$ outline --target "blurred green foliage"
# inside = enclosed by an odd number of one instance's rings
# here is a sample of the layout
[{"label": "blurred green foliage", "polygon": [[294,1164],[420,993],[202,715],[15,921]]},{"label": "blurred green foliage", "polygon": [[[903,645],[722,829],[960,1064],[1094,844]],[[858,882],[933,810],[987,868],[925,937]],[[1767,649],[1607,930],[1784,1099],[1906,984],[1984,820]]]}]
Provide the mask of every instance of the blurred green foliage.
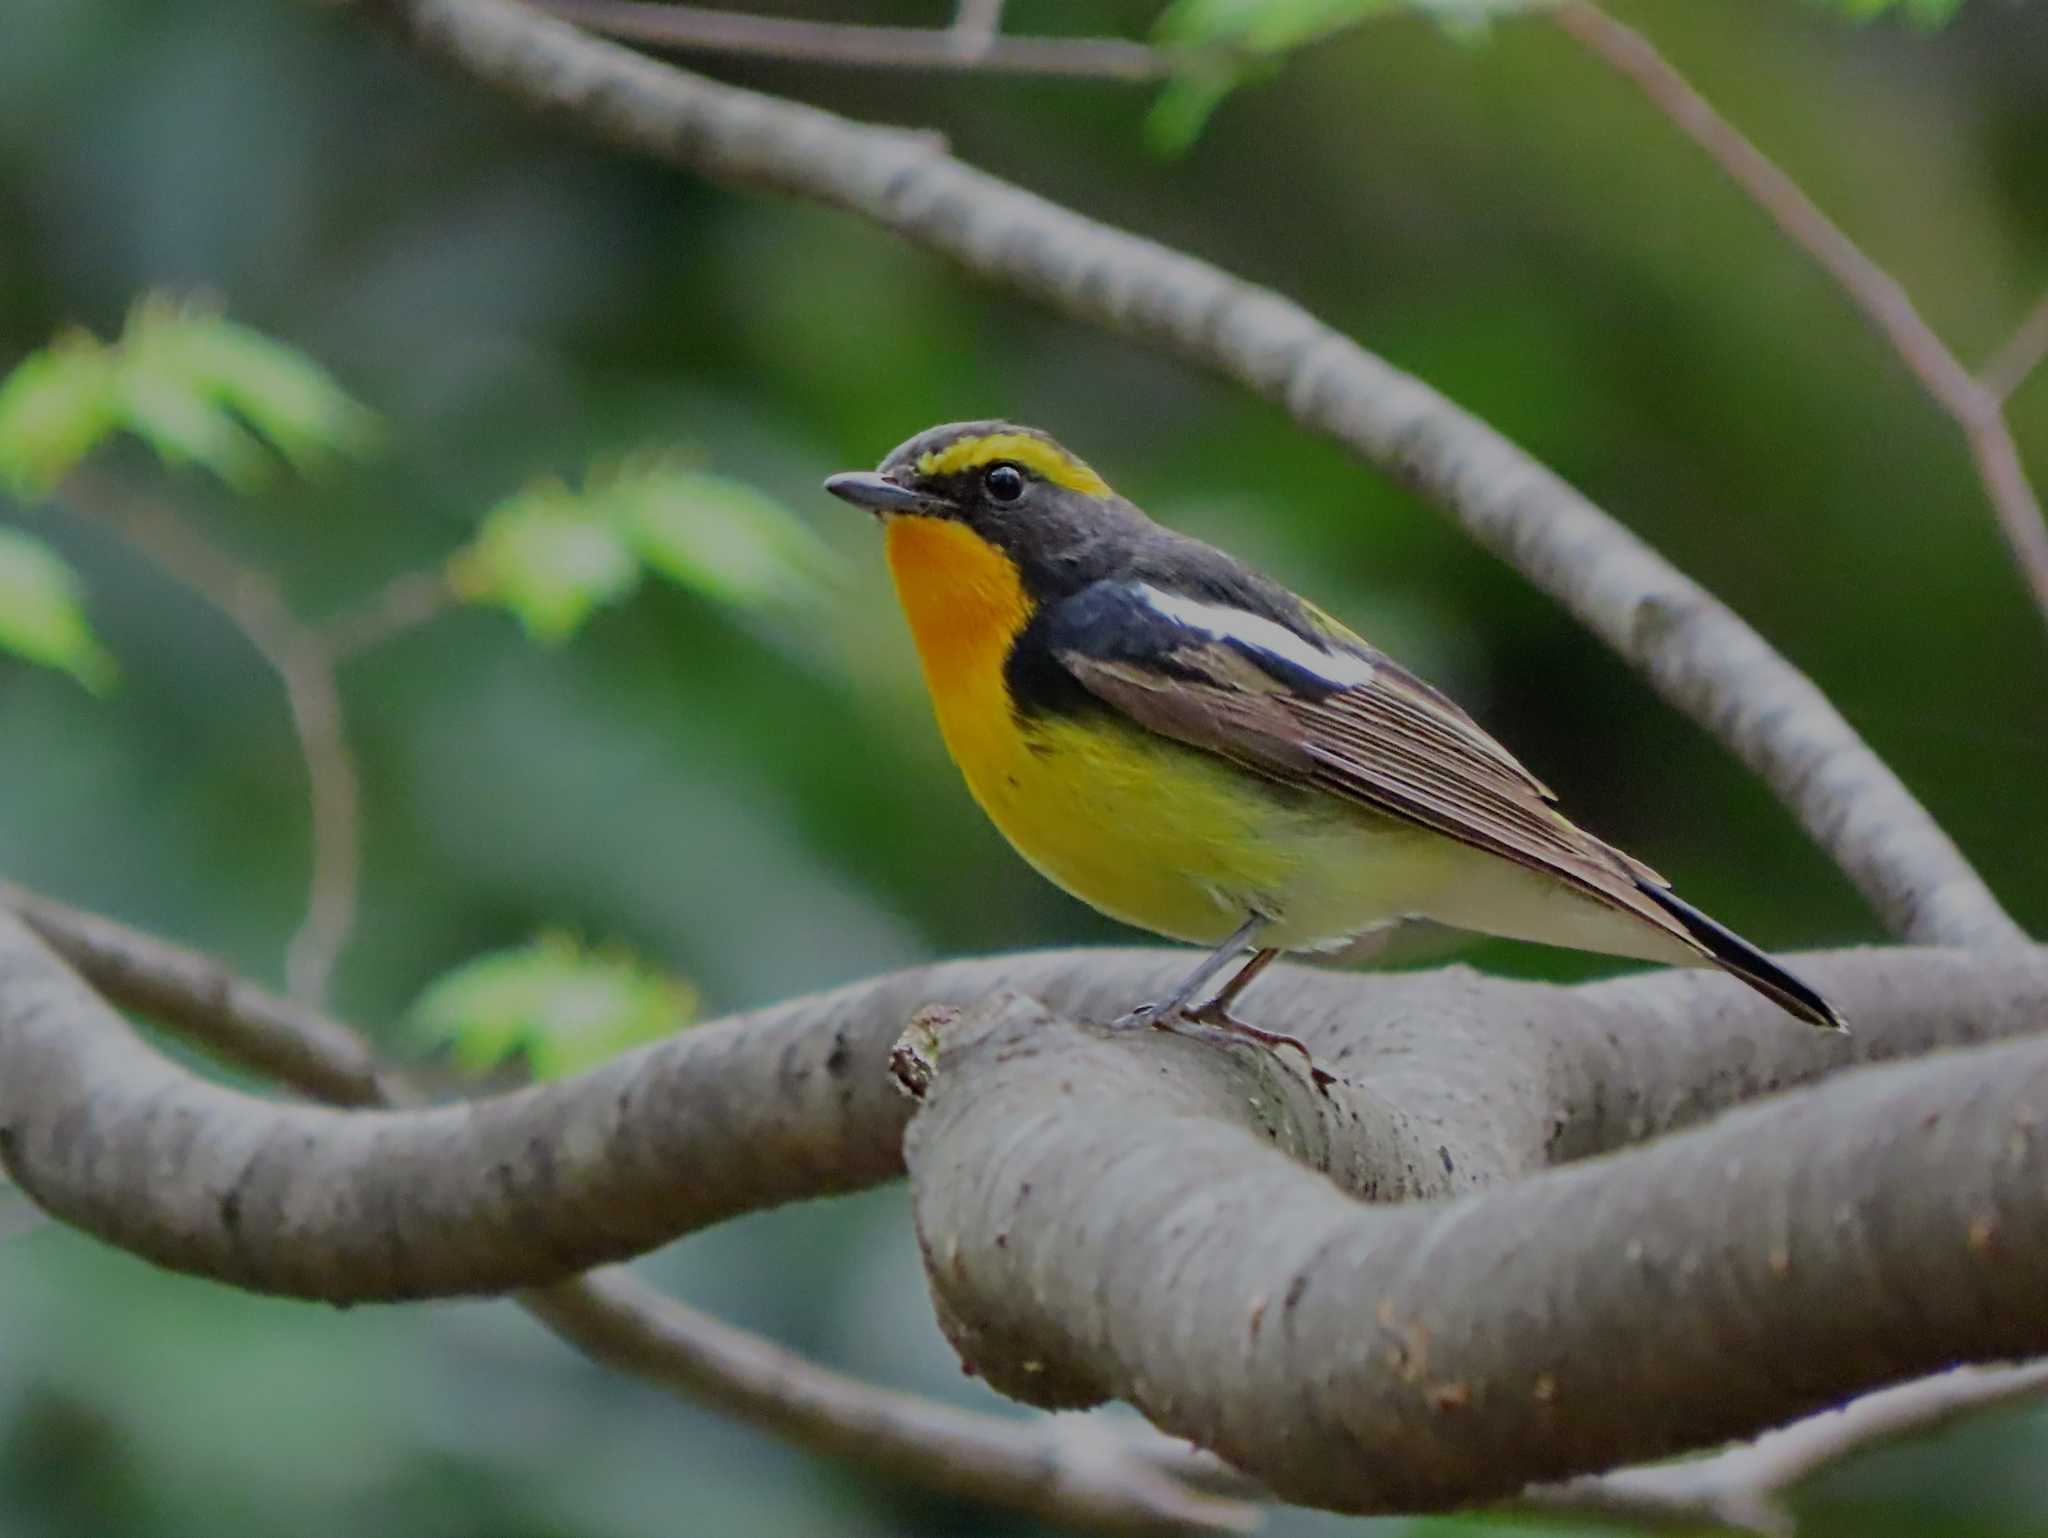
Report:
[{"label": "blurred green foliage", "polygon": [[80,599],[78,578],[72,568],[43,541],[0,525],[0,651],[68,673],[96,693],[110,688],[118,672],[117,665],[92,634]]},{"label": "blurred green foliage", "polygon": [[[1481,39],[1493,22],[1519,14],[1557,8],[1566,0],[1170,0],[1152,29],[1158,42],[1187,50],[1191,62],[1166,82],[1146,122],[1146,140],[1157,151],[1173,155],[1189,148],[1226,97],[1243,85],[1273,78],[1275,58],[1364,23],[1402,15],[1432,20],[1452,39]],[[1941,26],[1953,17],[1963,0],[1810,0],[1852,21],[1867,22],[1895,12],[1926,29]]]},{"label": "blurred green foliage", "polygon": [[[0,83],[0,368],[72,330],[115,336],[137,293],[191,293],[320,364],[383,420],[382,455],[238,493],[109,439],[103,470],[153,486],[317,619],[470,541],[491,509],[637,455],[716,470],[794,512],[834,574],[798,607],[732,603],[698,580],[659,581],[589,613],[570,646],[529,647],[503,615],[465,608],[353,663],[343,677],[368,809],[364,916],[337,978],[337,1005],[402,1050],[412,1001],[448,971],[557,927],[619,945],[699,987],[710,1015],[940,954],[1129,936],[1050,889],[1000,844],[945,763],[870,527],[816,489],[931,422],[1001,413],[1047,426],[1157,515],[1264,564],[1452,691],[1562,792],[1573,815],[1677,877],[1689,898],[1774,947],[1875,939],[1863,907],[1760,787],[1568,620],[1409,496],[1235,391],[976,285],[842,216],[719,190],[605,153],[413,58],[342,10],[259,1],[29,0],[8,10]],[[720,74],[875,119],[932,125],[975,163],[1280,287],[1526,444],[1742,612],[1823,685],[1930,804],[2029,927],[2048,927],[2048,703],[2042,642],[1953,431],[1833,291],[1682,139],[1548,25],[1508,18],[1474,48],[1396,15],[1289,54],[1168,162],[1141,152],[1147,95],[1104,85],[719,66]],[[0,1523],[9,1533],[558,1535],[1028,1533],[1030,1524],[871,1482],[588,1365],[499,1304],[331,1313],[171,1278],[49,1226],[0,1248]],[[277,976],[306,880],[304,779],[274,682],[230,626],[99,527],[65,515],[61,498],[0,513],[79,572],[126,687],[99,702],[53,671],[0,662],[0,872]],[[2048,7],[1970,5],[1933,36],[1781,0],[1661,1],[1623,9],[1892,269],[1966,358],[1986,355],[2048,282]],[[990,1405],[935,1334],[899,1192],[750,1218],[649,1259],[647,1272],[693,1302],[879,1381]],[[2040,1416],[2009,1416],[1830,1476],[1804,1503],[1817,1535],[2034,1534],[2048,1505]],[[1012,0],[1016,31],[1145,33],[1157,3]],[[1609,970],[1600,959],[1485,943],[1476,965],[1561,978]],[[2037,377],[2012,405],[2023,454],[2048,475],[2048,383]],[[1448,1537],[1470,1523],[1364,1524],[1285,1514],[1271,1531]],[[935,25],[948,7],[904,1],[832,15]]]},{"label": "blurred green foliage", "polygon": [[318,472],[340,454],[361,454],[378,439],[376,418],[347,395],[318,365],[294,350],[198,306],[152,295],[135,304],[119,341],[108,345],[81,331],[68,332],[15,366],[0,384],[0,483],[22,497],[48,493],[87,454],[120,428],[136,434],[169,465],[200,465],[237,490],[254,490],[266,482],[271,466],[265,442],[302,473]]},{"label": "blurred green foliage", "polygon": [[[507,498],[485,516],[477,538],[450,561],[449,574],[457,594],[468,601],[499,604],[514,613],[535,640],[565,641],[599,608],[626,598],[646,571],[737,608],[799,608],[819,597],[827,565],[823,546],[783,504],[741,481],[643,460],[594,475],[579,493],[557,482],[545,482]],[[791,612],[785,622],[804,623],[805,617]]]},{"label": "blurred green foliage", "polygon": [[574,936],[550,931],[528,945],[470,960],[433,982],[411,1010],[417,1035],[427,1049],[445,1048],[455,1066],[470,1074],[483,1074],[517,1057],[534,1078],[571,1076],[620,1051],[660,1037],[688,1024],[696,1011],[696,994],[688,984],[619,949],[591,949]]}]

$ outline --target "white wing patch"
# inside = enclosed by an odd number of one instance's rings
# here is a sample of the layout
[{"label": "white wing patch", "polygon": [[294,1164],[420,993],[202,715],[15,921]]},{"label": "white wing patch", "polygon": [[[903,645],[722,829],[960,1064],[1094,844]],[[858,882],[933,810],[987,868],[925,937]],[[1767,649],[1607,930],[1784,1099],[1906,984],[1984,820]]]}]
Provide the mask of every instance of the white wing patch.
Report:
[{"label": "white wing patch", "polygon": [[1348,653],[1326,651],[1274,621],[1229,606],[1208,603],[1141,583],[1133,585],[1136,595],[1157,614],[1210,638],[1233,641],[1253,651],[1264,653],[1327,682],[1334,689],[1367,687],[1372,681],[1375,665],[1371,660]]}]

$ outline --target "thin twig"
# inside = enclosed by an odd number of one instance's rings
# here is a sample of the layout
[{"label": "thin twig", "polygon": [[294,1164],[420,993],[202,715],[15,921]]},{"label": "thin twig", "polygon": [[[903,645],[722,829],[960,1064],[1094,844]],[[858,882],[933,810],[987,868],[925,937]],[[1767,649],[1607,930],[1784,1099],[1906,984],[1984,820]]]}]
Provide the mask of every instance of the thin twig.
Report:
[{"label": "thin twig", "polygon": [[1979,379],[1983,389],[2001,404],[2010,399],[2048,355],[2048,295],[2044,295],[2027,317],[1980,372]]},{"label": "thin twig", "polygon": [[2044,621],[2048,621],[2048,526],[2002,413],[2002,402],[2048,346],[2048,302],[2026,322],[1981,382],[1969,372],[1916,309],[1906,290],[1831,220],[1787,173],[1722,116],[1643,35],[1584,0],[1576,0],[1551,12],[1559,28],[1638,87],[1649,101],[1700,147],[1765,214],[1832,279],[1895,351],[1929,396],[1961,429],[2015,564]]},{"label": "thin twig", "polygon": [[999,38],[1005,0],[959,0],[951,30],[963,49],[975,58],[983,58]]},{"label": "thin twig", "polygon": [[1162,79],[1190,66],[1191,55],[1120,38],[1004,36],[993,30],[1001,6],[967,0],[954,26],[924,28],[838,23],[759,15],[648,0],[540,0],[542,9],[593,32],[648,47],[854,67],[976,72],[1140,82]]},{"label": "thin twig", "polygon": [[1968,1367],[1884,1389],[1705,1458],[1639,1468],[1534,1489],[1519,1503],[1549,1510],[1665,1524],[1714,1522],[1779,1538],[1789,1538],[1797,1529],[1784,1500],[1797,1486],[1825,1468],[1911,1438],[1928,1435],[1966,1417],[2012,1403],[2039,1399],[2048,1389],[2048,1362],[2037,1361],[2008,1367]]},{"label": "thin twig", "polygon": [[311,847],[305,911],[288,944],[284,969],[292,996],[312,1003],[324,999],[331,974],[355,927],[359,905],[362,813],[360,777],[343,710],[337,673],[342,664],[434,618],[455,601],[439,570],[408,572],[394,578],[364,601],[316,627],[298,618],[274,578],[215,547],[166,505],[100,479],[79,474],[66,483],[66,494],[75,508],[98,519],[232,622],[281,682],[309,784]]},{"label": "thin twig", "polygon": [[[1232,1484],[1232,1471],[1188,1445],[1159,1435],[986,1415],[863,1383],[657,1293],[619,1269],[607,1268],[514,1297],[549,1330],[591,1355],[696,1402],[710,1404],[802,1447],[927,1487],[1019,1508],[1046,1519],[1109,1533],[1238,1533],[1256,1525],[1256,1508],[1207,1490]],[[13,911],[97,990],[178,1030],[231,1061],[259,1070],[314,1098],[348,1107],[417,1106],[426,1100],[397,1070],[384,1067],[357,1032],[305,1005],[275,998],[215,960],[0,881],[0,907]]]},{"label": "thin twig", "polygon": [[286,982],[295,998],[316,1002],[324,997],[331,972],[355,925],[360,883],[360,777],[345,726],[333,657],[317,632],[297,619],[275,579],[216,548],[167,506],[97,478],[74,476],[65,487],[68,502],[103,523],[231,621],[280,680],[309,781],[311,846],[306,908],[286,950]]},{"label": "thin twig", "polygon": [[400,573],[366,598],[322,622],[317,629],[331,659],[338,666],[431,621],[457,602],[443,571],[435,568]]}]

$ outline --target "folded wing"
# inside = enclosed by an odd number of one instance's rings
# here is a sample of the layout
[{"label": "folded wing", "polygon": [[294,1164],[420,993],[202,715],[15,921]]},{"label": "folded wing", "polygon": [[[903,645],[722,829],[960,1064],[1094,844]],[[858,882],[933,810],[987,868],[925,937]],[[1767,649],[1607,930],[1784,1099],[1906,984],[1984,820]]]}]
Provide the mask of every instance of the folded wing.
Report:
[{"label": "folded wing", "polygon": [[1449,699],[1334,623],[1310,614],[1313,630],[1137,583],[1102,583],[1074,597],[1049,616],[1044,639],[1059,663],[1087,692],[1149,730],[1208,751],[1284,783],[1317,789],[1544,873],[1702,950],[1695,932],[1652,895],[1667,885],[1657,873],[1578,828],[1552,808],[1550,791]]}]

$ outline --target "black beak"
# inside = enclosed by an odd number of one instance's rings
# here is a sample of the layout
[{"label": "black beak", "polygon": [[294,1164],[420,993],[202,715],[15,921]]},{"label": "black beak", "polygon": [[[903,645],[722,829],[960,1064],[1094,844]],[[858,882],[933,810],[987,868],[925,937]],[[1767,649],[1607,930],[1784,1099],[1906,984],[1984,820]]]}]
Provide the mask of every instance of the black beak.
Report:
[{"label": "black beak", "polygon": [[845,472],[828,477],[823,484],[825,490],[851,504],[877,513],[908,512],[924,506],[926,501],[922,495],[872,472]]}]

